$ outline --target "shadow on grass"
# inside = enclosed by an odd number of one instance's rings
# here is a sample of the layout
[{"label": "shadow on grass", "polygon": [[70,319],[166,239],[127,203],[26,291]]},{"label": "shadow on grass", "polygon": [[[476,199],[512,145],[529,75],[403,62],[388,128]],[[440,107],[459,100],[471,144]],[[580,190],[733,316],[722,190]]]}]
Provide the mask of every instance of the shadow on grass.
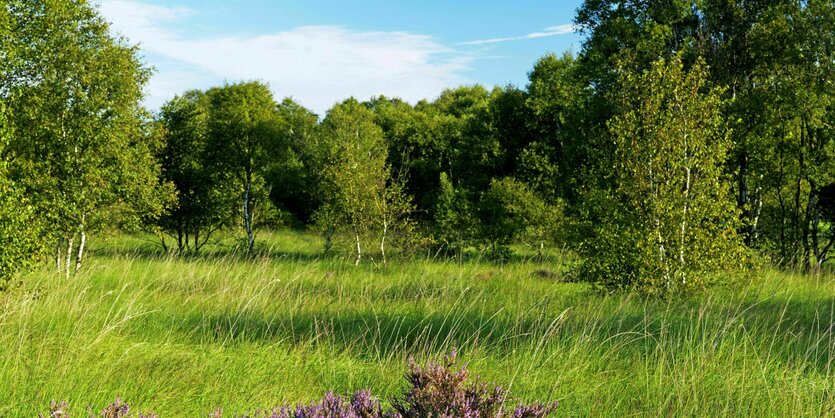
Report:
[{"label": "shadow on grass", "polygon": [[[88,253],[94,257],[115,258],[131,258],[161,261],[173,259],[188,261],[249,260],[278,259],[301,262],[309,262],[326,260],[337,261],[353,264],[355,255],[347,252],[337,252],[285,250],[275,246],[257,245],[251,253],[247,253],[243,245],[219,245],[196,252],[187,252],[165,251],[160,245],[147,242],[142,245],[129,247],[105,246],[90,249]],[[428,261],[451,264],[480,264],[497,266],[530,264],[548,266],[560,265],[568,267],[571,258],[560,250],[555,250],[542,255],[528,254],[516,252],[504,255],[500,258],[493,257],[486,251],[468,253],[464,255],[446,255],[429,251],[414,255],[407,256],[395,254],[390,255],[389,260],[395,262]],[[363,265],[379,265],[379,253],[370,252],[363,255]]]},{"label": "shadow on grass", "polygon": [[248,253],[241,247],[231,246],[196,252],[187,252],[183,253],[167,252],[160,248],[149,245],[127,249],[112,247],[104,247],[93,249],[89,253],[95,257],[116,258],[134,258],[161,261],[173,259],[178,259],[186,261],[253,260],[261,260],[265,258],[278,259],[284,259],[301,262],[307,262],[334,259],[338,258],[333,254],[298,251],[284,251],[273,248],[256,248],[252,253]]}]

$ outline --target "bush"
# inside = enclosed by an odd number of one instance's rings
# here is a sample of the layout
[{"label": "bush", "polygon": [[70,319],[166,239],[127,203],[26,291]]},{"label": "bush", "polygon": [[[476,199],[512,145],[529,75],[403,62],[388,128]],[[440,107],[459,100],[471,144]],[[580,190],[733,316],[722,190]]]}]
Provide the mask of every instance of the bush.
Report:
[{"label": "bush", "polygon": [[506,246],[515,240],[521,240],[526,243],[538,247],[538,255],[542,257],[542,250],[546,243],[554,243],[558,238],[562,213],[561,204],[550,205],[525,184],[513,178],[493,179],[488,190],[482,194],[478,207],[478,214],[480,222],[480,238],[491,247],[493,254],[499,258],[506,258],[511,254]]}]

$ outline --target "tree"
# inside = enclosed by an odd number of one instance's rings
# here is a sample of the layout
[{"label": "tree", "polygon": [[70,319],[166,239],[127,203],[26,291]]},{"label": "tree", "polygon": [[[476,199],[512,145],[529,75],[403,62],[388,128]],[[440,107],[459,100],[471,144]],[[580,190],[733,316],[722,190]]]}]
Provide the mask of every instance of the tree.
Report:
[{"label": "tree", "polygon": [[[588,36],[580,58],[582,72],[593,89],[595,101],[606,104],[617,79],[618,66],[627,63],[632,71],[641,72],[658,58],[681,52],[687,68],[701,58],[708,64],[710,83],[725,87],[723,98],[730,102],[723,112],[730,126],[732,147],[726,170],[734,175],[733,191],[742,221],[740,228],[747,245],[773,255],[780,265],[814,271],[819,248],[815,241],[817,188],[827,181],[824,170],[812,167],[829,159],[822,150],[826,149],[822,115],[828,113],[833,46],[835,38],[835,4],[825,0],[795,1],[708,0],[697,2],[682,0],[662,2],[587,0],[578,12],[576,22]],[[606,114],[605,107],[596,106],[595,113]]]},{"label": "tree", "polygon": [[455,187],[444,171],[440,175],[439,182],[440,186],[436,200],[436,207],[434,208],[435,238],[446,249],[453,252],[461,253],[476,234],[476,218],[470,201],[465,191]]},{"label": "tree", "polygon": [[823,186],[835,182],[835,137],[832,133],[835,105],[835,86],[831,83],[835,75],[835,6],[831,2],[811,1],[806,5],[792,4],[775,7],[752,33],[752,38],[762,45],[759,49],[773,55],[766,58],[775,65],[755,69],[752,81],[758,86],[757,97],[764,105],[760,108],[763,127],[759,129],[768,139],[758,150],[755,167],[762,178],[758,183],[766,188],[759,202],[763,212],[762,223],[765,248],[772,243],[776,243],[774,251],[781,264],[808,272],[819,271],[832,246],[823,242],[820,199],[825,199]]},{"label": "tree", "polygon": [[[48,237],[56,241],[56,266],[68,276],[81,268],[88,231],[123,225],[136,225],[140,218],[163,210],[164,200],[155,188],[158,169],[151,155],[153,145],[143,133],[146,116],[140,106],[142,89],[151,72],[142,65],[136,47],[110,35],[108,25],[88,1],[37,0],[33,1],[10,0],[4,7],[10,16],[9,42],[15,52],[13,68],[4,74],[0,94],[9,106],[17,134],[6,149],[11,175],[20,185],[26,198],[35,206],[38,218],[47,226]],[[70,266],[74,255],[75,269]]]},{"label": "tree", "polygon": [[[8,176],[6,159],[1,159],[0,164],[0,291],[4,291],[8,283],[17,274],[31,264],[42,249],[42,244],[40,240],[41,229],[33,206],[20,189]],[[12,130],[6,118],[6,108],[4,102],[0,100],[0,156],[12,137]],[[6,39],[3,29],[2,12],[0,10],[0,39]],[[5,41],[0,46],[3,56],[8,56]],[[0,67],[0,73],[5,72],[6,67]]]},{"label": "tree", "polygon": [[293,215],[297,221],[304,225],[311,222],[314,214],[321,204],[321,200],[315,187],[310,187],[315,181],[315,172],[313,159],[318,116],[287,97],[278,105],[278,113],[285,125],[282,131],[283,141],[287,146],[286,155],[273,161],[270,165],[267,181],[270,186],[270,198],[275,206]]},{"label": "tree", "polygon": [[[345,228],[351,233],[355,245],[355,263],[359,264],[362,257],[362,248],[361,239],[380,219],[380,210],[391,201],[386,195],[387,183],[390,171],[386,163],[387,149],[384,142],[382,130],[375,124],[373,112],[355,100],[350,99],[331,108],[320,127],[319,140],[321,174],[319,183],[324,205],[320,209],[319,219],[328,222],[324,226],[327,240],[331,237],[334,229]],[[330,243],[326,241],[326,249]]]},{"label": "tree", "polygon": [[208,131],[211,153],[210,159],[217,164],[216,170],[230,174],[237,180],[240,194],[243,221],[246,233],[247,251],[251,252],[254,246],[253,215],[257,205],[261,204],[270,193],[264,189],[268,165],[278,156],[284,146],[281,142],[282,121],[276,110],[277,106],[267,85],[257,82],[243,82],[210,89],[207,94],[210,105]]},{"label": "tree", "polygon": [[405,183],[404,192],[413,198],[415,206],[414,217],[427,221],[431,221],[438,189],[438,181],[441,171],[449,171],[453,155],[452,139],[456,136],[456,117],[444,113],[434,105],[426,101],[422,101],[413,107],[402,100],[379,97],[370,101],[367,105],[376,114],[376,122],[383,131],[388,151],[387,160],[392,170],[398,173]]},{"label": "tree", "polygon": [[489,188],[491,177],[500,167],[504,158],[501,144],[494,130],[490,111],[491,97],[500,94],[501,89],[496,89],[492,92],[478,85],[445,90],[433,104],[443,114],[453,117],[447,120],[447,150],[448,166],[445,170],[456,185],[475,195]]},{"label": "tree", "polygon": [[529,75],[529,83],[527,89],[526,107],[528,111],[526,122],[533,138],[531,142],[524,147],[517,158],[516,178],[525,182],[549,201],[553,201],[559,197],[570,197],[576,200],[576,192],[587,179],[581,172],[591,153],[590,141],[586,141],[588,135],[582,135],[582,128],[589,122],[582,120],[582,109],[588,93],[580,78],[576,59],[570,54],[559,56],[550,54],[538,59]]},{"label": "tree", "polygon": [[[165,141],[157,156],[161,166],[161,181],[172,183],[176,190],[177,202],[155,222],[164,232],[175,236],[178,253],[192,252],[196,253],[207,243],[214,232],[228,225],[234,211],[235,199],[235,187],[227,173],[214,170],[214,164],[209,160],[208,133],[209,104],[206,94],[200,91],[190,91],[169,101],[162,107],[158,120]],[[161,237],[162,246],[168,251],[165,239]]]},{"label": "tree", "polygon": [[627,71],[622,74],[618,96],[619,112],[609,126],[616,153],[615,187],[599,192],[608,206],[607,216],[594,227],[594,234],[583,244],[585,258],[583,272],[589,280],[608,288],[634,288],[649,294],[679,293],[707,285],[713,273],[732,270],[742,257],[742,244],[737,234],[738,216],[722,169],[730,147],[727,130],[722,118],[721,90],[706,88],[707,73],[702,63],[698,63],[689,71],[685,71],[680,56],[668,60],[662,59],[638,77]]},{"label": "tree", "polygon": [[411,198],[405,191],[406,180],[402,171],[395,175],[389,164],[385,164],[382,168],[382,173],[377,174],[375,190],[383,190],[374,196],[375,228],[379,230],[379,248],[383,265],[387,262],[386,250],[387,246],[387,240],[393,231],[399,233],[402,242],[411,240],[416,232],[410,216],[415,209]]},{"label": "tree", "polygon": [[488,242],[494,254],[500,256],[510,251],[506,246],[515,240],[521,240],[536,246],[538,256],[541,257],[546,242],[553,242],[557,239],[562,209],[561,204],[551,205],[542,199],[525,184],[513,178],[493,179],[489,189],[481,197],[478,206],[480,237]]}]

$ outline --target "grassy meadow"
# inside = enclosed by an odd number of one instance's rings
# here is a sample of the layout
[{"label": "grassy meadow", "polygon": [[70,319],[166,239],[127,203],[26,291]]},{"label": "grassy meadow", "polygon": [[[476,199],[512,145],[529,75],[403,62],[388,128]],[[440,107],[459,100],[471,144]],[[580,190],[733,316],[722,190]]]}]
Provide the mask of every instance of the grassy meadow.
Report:
[{"label": "grassy meadow", "polygon": [[559,416],[835,416],[835,280],[831,277],[810,278],[768,271],[738,289],[721,289],[683,301],[650,301],[628,295],[602,295],[590,292],[585,284],[561,282],[570,258],[555,250],[544,260],[522,256],[504,265],[481,260],[443,261],[428,257],[415,261],[391,261],[385,267],[368,260],[356,268],[350,259],[320,257],[321,242],[314,236],[288,232],[259,236],[266,249],[262,256],[247,260],[218,245],[199,257],[168,258],[154,252],[155,245],[138,237],[99,237],[92,240],[91,258],[82,273],[68,280],[45,269],[25,277],[24,287],[0,296],[0,417],[27,417],[46,410],[51,400],[67,400],[79,414],[90,404],[98,410],[120,395],[135,410],[152,410],[162,416],[203,416],[219,405],[229,417],[273,406],[319,398],[329,389],[341,394],[368,387],[381,398],[399,393],[407,359],[436,360],[456,346],[473,373],[507,387],[520,400],[559,400]]}]

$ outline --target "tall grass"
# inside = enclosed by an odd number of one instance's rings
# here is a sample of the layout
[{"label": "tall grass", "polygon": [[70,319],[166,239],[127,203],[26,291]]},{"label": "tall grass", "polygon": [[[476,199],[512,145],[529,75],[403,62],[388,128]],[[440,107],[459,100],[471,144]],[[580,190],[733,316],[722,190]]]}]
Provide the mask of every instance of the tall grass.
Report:
[{"label": "tall grass", "polygon": [[201,416],[218,405],[231,415],[282,404],[311,401],[331,390],[342,394],[371,387],[380,397],[400,392],[406,358],[437,359],[456,346],[472,372],[510,388],[522,400],[560,401],[559,414],[569,416],[835,416],[835,282],[831,277],[813,278],[767,272],[744,288],[720,289],[685,301],[649,301],[627,295],[591,294],[582,284],[564,283],[536,271],[562,271],[562,259],[554,254],[543,263],[524,257],[504,265],[475,260],[453,262],[425,259],[356,266],[339,258],[319,258],[317,240],[302,234],[277,234],[263,237],[268,243],[264,257],[243,258],[230,247],[217,247],[201,257],[168,258],[154,253],[151,246],[124,236],[93,249],[93,258],[81,275],[68,280],[44,270],[30,275],[21,289],[0,296],[0,416],[32,416],[47,408],[51,399],[66,400],[82,412],[85,405],[105,405],[118,395],[137,410],[152,410],[163,416]]}]

